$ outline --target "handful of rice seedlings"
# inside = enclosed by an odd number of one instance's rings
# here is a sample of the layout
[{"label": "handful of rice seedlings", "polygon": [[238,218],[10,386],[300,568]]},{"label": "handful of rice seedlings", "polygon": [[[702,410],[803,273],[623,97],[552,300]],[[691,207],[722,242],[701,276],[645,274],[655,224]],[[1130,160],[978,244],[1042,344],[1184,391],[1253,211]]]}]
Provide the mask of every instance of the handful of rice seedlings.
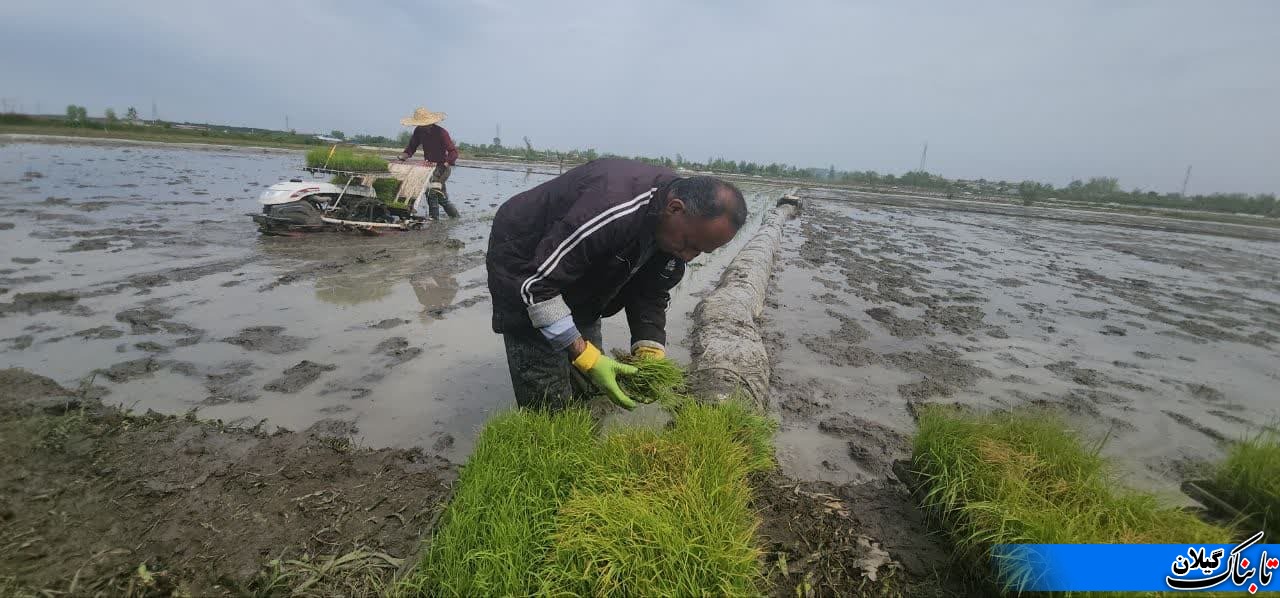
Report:
[{"label": "handful of rice seedlings", "polygon": [[615,353],[617,360],[637,368],[636,374],[619,376],[618,381],[620,387],[629,397],[638,402],[645,403],[656,402],[667,408],[677,408],[688,399],[684,394],[685,384],[685,374],[683,369],[673,361],[665,358],[639,357]]}]

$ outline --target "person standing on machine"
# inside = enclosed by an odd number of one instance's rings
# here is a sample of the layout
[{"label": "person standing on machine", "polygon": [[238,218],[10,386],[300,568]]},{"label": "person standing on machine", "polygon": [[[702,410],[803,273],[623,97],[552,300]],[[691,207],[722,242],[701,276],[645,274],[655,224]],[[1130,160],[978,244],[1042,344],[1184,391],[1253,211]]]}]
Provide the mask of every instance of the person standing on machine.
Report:
[{"label": "person standing on machine", "polygon": [[428,204],[429,217],[433,220],[438,220],[440,206],[452,218],[456,218],[460,215],[449,199],[445,185],[458,156],[457,149],[447,130],[437,124],[445,119],[446,114],[442,112],[432,112],[423,107],[418,107],[411,116],[400,120],[402,125],[415,127],[408,144],[398,159],[402,161],[407,160],[421,147],[426,160],[436,164],[424,191]]}]

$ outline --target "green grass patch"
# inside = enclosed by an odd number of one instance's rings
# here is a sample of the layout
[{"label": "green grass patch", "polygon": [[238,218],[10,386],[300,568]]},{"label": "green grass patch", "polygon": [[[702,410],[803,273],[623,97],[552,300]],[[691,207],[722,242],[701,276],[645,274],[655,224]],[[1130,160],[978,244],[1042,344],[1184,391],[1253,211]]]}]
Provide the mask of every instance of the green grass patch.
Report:
[{"label": "green grass patch", "polygon": [[676,412],[668,430],[622,429],[601,436],[589,412],[576,408],[557,414],[521,410],[498,416],[483,429],[475,451],[462,472],[457,489],[418,568],[398,588],[404,594],[463,596],[500,595],[686,596],[759,594],[762,577],[754,534],[758,521],[749,504],[748,474],[772,468],[772,423],[739,402],[718,405],[686,404]]},{"label": "green grass patch", "polygon": [[[1052,415],[1034,410],[977,414],[937,405],[921,410],[912,463],[920,481],[919,494],[926,509],[949,534],[961,558],[976,563],[991,563],[991,550],[995,544],[1040,543],[1225,543],[1233,540],[1232,530],[1204,522],[1189,512],[1161,505],[1153,496],[1119,487],[1099,451],[1101,445],[1090,447]],[[1024,582],[1014,567],[1004,574],[991,574],[997,585],[1016,592]]]},{"label": "green grass patch", "polygon": [[361,172],[388,172],[388,162],[376,155],[356,152],[349,148],[339,147],[335,149],[326,147],[309,150],[306,154],[306,163],[308,167]]},{"label": "green grass patch", "polygon": [[1223,494],[1222,498],[1246,514],[1261,518],[1268,535],[1273,538],[1280,536],[1280,433],[1268,428],[1254,436],[1232,445],[1227,458],[1217,469],[1213,480],[1217,490]]}]

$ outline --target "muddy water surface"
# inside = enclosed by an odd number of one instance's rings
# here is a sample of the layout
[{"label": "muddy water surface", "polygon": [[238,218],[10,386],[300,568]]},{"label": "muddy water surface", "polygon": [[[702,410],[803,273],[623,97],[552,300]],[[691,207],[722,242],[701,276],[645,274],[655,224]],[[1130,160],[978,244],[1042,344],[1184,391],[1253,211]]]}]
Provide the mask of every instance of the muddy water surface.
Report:
[{"label": "muddy water surface", "polygon": [[[434,224],[426,231],[370,238],[328,234],[297,238],[262,237],[245,214],[260,210],[255,198],[264,186],[302,174],[298,152],[117,144],[7,143],[0,150],[0,365],[20,367],[142,411],[183,412],[196,408],[202,417],[301,430],[326,417],[356,422],[356,441],[369,446],[420,446],[457,461],[469,452],[476,429],[493,412],[513,405],[501,338],[491,332],[483,255],[492,214],[508,197],[555,174],[544,169],[458,167],[449,187],[465,218]],[[688,313],[734,252],[732,247],[699,259],[674,294],[669,329],[673,355],[683,359]],[[630,343],[624,317],[605,322],[606,345],[625,348]],[[748,193],[756,206],[777,193],[763,188]]]},{"label": "muddy water surface", "polygon": [[914,407],[925,402],[954,402],[991,407],[1037,404],[1055,407],[1096,438],[1107,437],[1104,451],[1117,459],[1132,484],[1170,493],[1204,461],[1222,457],[1222,440],[1240,437],[1256,422],[1274,421],[1280,414],[1275,391],[1280,375],[1280,244],[1003,216],[854,204],[837,194],[811,194],[811,204],[790,228],[766,318],[775,366],[772,399],[783,423],[780,454],[785,469],[798,477],[838,482],[891,477],[890,463],[908,454]]}]

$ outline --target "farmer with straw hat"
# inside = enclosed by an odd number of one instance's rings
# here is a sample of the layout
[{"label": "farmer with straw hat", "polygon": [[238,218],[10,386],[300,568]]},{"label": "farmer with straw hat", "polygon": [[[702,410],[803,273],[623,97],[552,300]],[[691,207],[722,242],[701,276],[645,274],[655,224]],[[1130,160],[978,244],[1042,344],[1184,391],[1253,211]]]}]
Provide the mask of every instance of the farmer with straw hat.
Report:
[{"label": "farmer with straw hat", "polygon": [[445,185],[458,156],[457,150],[448,132],[437,124],[445,119],[446,114],[442,112],[432,112],[423,107],[418,107],[411,116],[400,120],[402,125],[415,127],[408,144],[398,159],[404,161],[410,157],[421,147],[426,160],[436,165],[424,191],[428,202],[429,215],[432,220],[439,219],[439,209],[442,204],[449,217],[456,218],[459,214],[453,204],[449,201]]}]

